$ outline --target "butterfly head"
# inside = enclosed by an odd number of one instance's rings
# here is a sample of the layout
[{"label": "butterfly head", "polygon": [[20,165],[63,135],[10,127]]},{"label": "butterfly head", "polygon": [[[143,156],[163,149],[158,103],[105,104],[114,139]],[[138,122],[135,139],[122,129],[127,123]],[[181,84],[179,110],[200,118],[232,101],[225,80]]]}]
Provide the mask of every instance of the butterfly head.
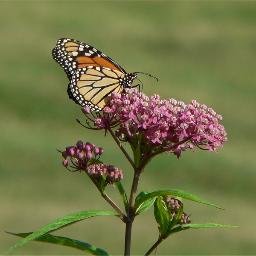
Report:
[{"label": "butterfly head", "polygon": [[132,86],[133,81],[137,78],[137,74],[135,73],[126,73],[124,77],[120,79],[120,83],[123,87],[124,88],[131,88]]}]

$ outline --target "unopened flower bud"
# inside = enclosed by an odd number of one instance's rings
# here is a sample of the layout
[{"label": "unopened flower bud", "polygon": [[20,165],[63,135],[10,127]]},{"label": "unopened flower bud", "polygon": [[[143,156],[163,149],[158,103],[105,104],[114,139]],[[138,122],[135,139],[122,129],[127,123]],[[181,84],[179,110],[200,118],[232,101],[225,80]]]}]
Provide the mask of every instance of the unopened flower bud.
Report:
[{"label": "unopened flower bud", "polygon": [[95,155],[98,155],[99,153],[99,148],[97,147],[95,147],[94,150]]},{"label": "unopened flower bud", "polygon": [[83,143],[80,139],[79,141],[77,141],[76,145],[78,149],[82,150],[83,148]]},{"label": "unopened flower bud", "polygon": [[180,221],[180,224],[187,224],[191,223],[190,216],[188,214],[184,213],[182,213]]},{"label": "unopened flower bud", "polygon": [[66,154],[69,156],[74,156],[75,154],[75,150],[76,152],[75,147],[71,146],[69,147],[67,147],[66,150]]},{"label": "unopened flower bud", "polygon": [[98,148],[99,152],[98,154],[101,155],[103,152],[104,151],[103,148],[100,147]]},{"label": "unopened flower bud", "polygon": [[68,160],[66,159],[64,159],[63,162],[62,162],[64,167],[68,167]]},{"label": "unopened flower bud", "polygon": [[85,114],[89,114],[91,111],[89,106],[84,106],[86,107],[82,108],[82,112]]},{"label": "unopened flower bud", "polygon": [[87,151],[86,153],[86,157],[88,160],[92,158],[93,156],[91,151]]},{"label": "unopened flower bud", "polygon": [[122,179],[123,179],[123,175],[122,170],[121,170],[114,166],[110,165],[109,165],[107,169],[107,182],[111,184],[119,181]]},{"label": "unopened flower bud", "polygon": [[90,151],[92,148],[92,144],[91,144],[87,142],[84,146],[84,148],[86,151]]},{"label": "unopened flower bud", "polygon": [[85,153],[82,151],[81,150],[78,154],[78,158],[81,160],[83,160],[85,156]]},{"label": "unopened flower bud", "polygon": [[183,205],[183,203],[179,200],[177,198],[171,197],[167,197],[165,200],[167,205],[171,212],[177,213],[179,210]]}]

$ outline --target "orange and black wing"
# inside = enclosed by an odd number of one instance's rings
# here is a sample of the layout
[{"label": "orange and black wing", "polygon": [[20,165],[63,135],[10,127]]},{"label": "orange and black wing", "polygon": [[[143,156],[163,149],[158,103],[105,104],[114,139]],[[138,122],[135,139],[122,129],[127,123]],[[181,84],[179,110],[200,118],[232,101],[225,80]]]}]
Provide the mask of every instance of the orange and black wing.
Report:
[{"label": "orange and black wing", "polygon": [[64,69],[69,77],[76,72],[77,69],[90,66],[100,67],[104,67],[113,70],[117,70],[123,73],[127,73],[122,67],[109,57],[100,51],[93,47],[85,43],[72,39],[67,38],[63,38],[58,40],[56,45],[52,52],[53,57]]},{"label": "orange and black wing", "polygon": [[79,68],[77,71],[72,77],[70,83],[68,87],[68,93],[70,97],[77,103],[82,106],[89,106],[91,110],[100,111],[106,104],[107,96],[113,92],[120,93],[123,89],[119,81],[125,76],[121,72],[116,70],[112,70],[108,68],[95,66],[85,66],[87,67]]}]

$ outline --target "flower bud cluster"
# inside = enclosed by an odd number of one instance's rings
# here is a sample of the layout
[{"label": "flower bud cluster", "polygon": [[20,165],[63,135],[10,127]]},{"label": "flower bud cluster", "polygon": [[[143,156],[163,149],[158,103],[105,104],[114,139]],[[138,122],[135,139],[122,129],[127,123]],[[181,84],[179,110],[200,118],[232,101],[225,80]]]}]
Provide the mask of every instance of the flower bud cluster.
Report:
[{"label": "flower bud cluster", "polygon": [[122,170],[121,170],[116,167],[112,165],[98,164],[93,164],[89,166],[87,170],[88,175],[94,178],[105,177],[107,183],[110,184],[120,181],[122,178],[123,180],[123,174]]},{"label": "flower bud cluster", "polygon": [[103,149],[100,147],[95,146],[95,145],[88,142],[85,143],[81,141],[77,141],[76,145],[67,147],[66,148],[62,153],[63,159],[64,157],[63,164],[66,168],[70,167],[74,170],[82,170],[86,171],[87,167],[90,162],[90,160],[97,159],[98,159],[101,154],[103,153]]},{"label": "flower bud cluster", "polygon": [[81,141],[77,141],[76,145],[67,147],[62,153],[63,159],[64,157],[63,164],[64,166],[72,171],[85,171],[88,175],[96,180],[101,177],[105,177],[106,184],[111,184],[119,181],[123,178],[123,174],[122,170],[121,170],[116,167],[112,165],[107,165],[99,162],[99,156],[103,153],[103,149],[92,144],[88,142],[85,143]]},{"label": "flower bud cluster", "polygon": [[189,215],[184,212],[183,211],[183,203],[179,200],[177,198],[171,197],[166,197],[165,200],[167,206],[170,214],[172,217],[173,218],[177,218],[180,213],[181,209],[182,211],[180,218],[179,216],[178,224],[187,224],[191,223],[191,221]]},{"label": "flower bud cluster", "polygon": [[177,213],[182,206],[183,208],[183,203],[179,200],[173,197],[166,197],[165,201],[166,201],[167,206],[170,211]]},{"label": "flower bud cluster", "polygon": [[191,223],[190,216],[187,214],[183,212],[181,216],[180,223],[181,224],[187,224]]}]

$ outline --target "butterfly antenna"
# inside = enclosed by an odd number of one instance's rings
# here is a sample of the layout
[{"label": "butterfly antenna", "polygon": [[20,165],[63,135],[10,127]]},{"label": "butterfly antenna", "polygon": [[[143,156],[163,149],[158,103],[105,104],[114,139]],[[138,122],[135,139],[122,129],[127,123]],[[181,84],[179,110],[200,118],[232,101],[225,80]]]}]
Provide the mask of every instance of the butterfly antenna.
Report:
[{"label": "butterfly antenna", "polygon": [[139,90],[140,92],[142,88],[143,90],[143,85],[142,81],[138,78],[136,78],[140,83],[139,85],[138,83]]},{"label": "butterfly antenna", "polygon": [[136,74],[143,74],[153,78],[158,82],[160,80],[158,78],[149,73],[141,72],[133,72]]}]

